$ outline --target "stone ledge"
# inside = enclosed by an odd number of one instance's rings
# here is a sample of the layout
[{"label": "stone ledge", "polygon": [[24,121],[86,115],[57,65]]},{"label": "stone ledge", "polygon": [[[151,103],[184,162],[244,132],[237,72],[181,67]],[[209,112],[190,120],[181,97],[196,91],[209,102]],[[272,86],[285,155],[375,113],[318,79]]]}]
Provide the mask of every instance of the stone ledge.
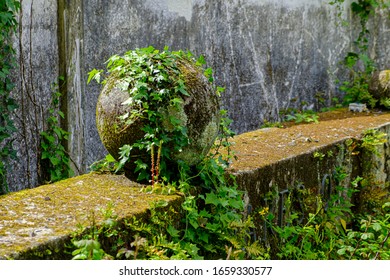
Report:
[{"label": "stone ledge", "polygon": [[97,225],[103,220],[101,210],[107,209],[109,204],[120,220],[134,216],[141,217],[147,215],[150,203],[159,200],[165,200],[170,204],[181,203],[182,199],[179,195],[164,196],[140,192],[141,185],[133,182],[123,176],[91,173],[50,184],[41,186],[34,189],[29,189],[0,196],[0,259],[30,259],[39,258],[62,259],[66,241],[70,240],[71,234],[80,226],[87,227],[91,225],[90,216],[93,210]]},{"label": "stone ledge", "polygon": [[[134,217],[147,219],[149,204],[154,201],[164,200],[178,208],[183,200],[179,195],[164,196],[144,193],[140,192],[141,185],[133,182],[123,176],[91,173],[55,183],[0,196],[0,259],[69,259],[69,254],[65,256],[66,244],[70,239],[70,235],[81,225],[87,228],[91,223],[89,219],[91,211],[94,211],[97,224],[102,220],[102,214],[98,209],[106,209],[109,204],[113,206],[112,210],[118,215],[118,220]],[[321,192],[321,184],[325,175],[330,174],[336,166],[343,165],[347,167],[349,181],[363,172],[360,158],[347,151],[348,147],[347,140],[360,138],[365,130],[372,128],[385,132],[390,140],[390,114],[381,114],[373,116],[363,114],[358,117],[331,121],[322,121],[318,124],[300,125],[284,129],[263,129],[239,135],[234,138],[235,144],[233,148],[237,152],[238,159],[232,163],[231,173],[236,174],[239,187],[246,191],[248,201],[255,210],[264,205],[264,195],[276,186],[279,191],[287,189],[299,180],[307,188],[312,188],[314,194]],[[390,145],[385,143],[382,148],[382,155],[377,164],[378,178],[388,185],[390,180]],[[314,151],[327,155],[322,159],[314,158]],[[262,230],[260,225],[256,231],[260,234]]]},{"label": "stone ledge", "polygon": [[[349,187],[349,183],[358,176],[364,177],[369,176],[378,181],[378,185],[385,189],[390,183],[390,113],[358,113],[353,117],[325,121],[321,121],[317,124],[307,124],[297,125],[286,128],[267,128],[242,134],[235,137],[233,149],[236,153],[238,159],[232,162],[230,172],[236,176],[236,181],[240,188],[248,193],[247,202],[251,204],[253,209],[268,206],[264,199],[267,192],[274,191],[282,192],[287,189],[299,185],[312,190],[312,194],[321,194],[325,177],[331,177],[336,167],[344,166],[347,176],[344,182],[346,187]],[[369,129],[375,129],[387,134],[387,144],[382,145],[380,158],[373,156],[374,158],[363,158],[358,154],[347,152],[350,148],[348,142],[351,140],[360,141],[364,132]],[[374,162],[373,172],[365,170],[363,165],[368,165],[367,161]],[[322,159],[314,157],[315,152],[324,156]],[[273,201],[274,207],[279,201]]]}]

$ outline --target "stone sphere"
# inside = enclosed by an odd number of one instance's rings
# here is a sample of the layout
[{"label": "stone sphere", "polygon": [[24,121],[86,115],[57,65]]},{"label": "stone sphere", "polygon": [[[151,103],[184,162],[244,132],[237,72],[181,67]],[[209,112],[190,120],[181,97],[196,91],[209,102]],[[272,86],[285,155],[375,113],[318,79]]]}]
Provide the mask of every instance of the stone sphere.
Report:
[{"label": "stone sphere", "polygon": [[381,70],[383,71],[378,71],[374,72],[371,78],[369,85],[369,91],[371,95],[375,98],[380,99],[378,100],[385,98],[390,98],[390,70]]},{"label": "stone sphere", "polygon": [[[172,152],[171,157],[174,161],[182,160],[189,165],[195,165],[207,154],[215,141],[219,131],[220,117],[219,98],[214,87],[205,76],[201,68],[186,60],[180,60],[177,64],[183,77],[188,95],[179,95],[182,101],[179,107],[167,104],[162,106],[158,110],[164,117],[161,129],[169,132],[172,128],[169,119],[171,115],[180,121],[182,126],[186,127],[189,143],[178,152]],[[147,124],[147,119],[141,118],[130,124],[126,124],[118,118],[127,113],[131,113],[132,107],[129,105],[123,105],[124,101],[129,99],[130,93],[117,87],[118,82],[115,76],[110,75],[107,79],[98,99],[96,111],[96,119],[97,129],[103,144],[107,150],[118,161],[120,148],[126,144],[132,145],[145,136],[145,132],[141,129]],[[131,161],[135,161],[139,157],[150,159],[150,155],[144,150],[138,151],[132,151],[131,156]]]}]

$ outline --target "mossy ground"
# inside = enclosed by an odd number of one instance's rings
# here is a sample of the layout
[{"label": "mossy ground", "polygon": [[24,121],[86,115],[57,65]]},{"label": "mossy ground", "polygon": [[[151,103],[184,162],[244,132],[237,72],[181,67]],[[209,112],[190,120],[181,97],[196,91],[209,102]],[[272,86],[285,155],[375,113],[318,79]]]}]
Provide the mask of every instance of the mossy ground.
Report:
[{"label": "mossy ground", "polygon": [[113,210],[118,216],[118,220],[141,215],[147,211],[151,202],[161,200],[165,200],[171,203],[181,200],[180,196],[174,195],[167,196],[148,194],[141,192],[141,185],[134,183],[123,176],[91,173],[55,183],[0,196],[0,259],[18,258],[20,254],[37,256],[36,250],[45,251],[45,243],[51,244],[57,240],[60,244],[71,235],[80,225],[87,227],[91,225],[90,217],[93,211],[97,225],[102,221],[103,215],[101,210],[105,210],[111,205]]}]

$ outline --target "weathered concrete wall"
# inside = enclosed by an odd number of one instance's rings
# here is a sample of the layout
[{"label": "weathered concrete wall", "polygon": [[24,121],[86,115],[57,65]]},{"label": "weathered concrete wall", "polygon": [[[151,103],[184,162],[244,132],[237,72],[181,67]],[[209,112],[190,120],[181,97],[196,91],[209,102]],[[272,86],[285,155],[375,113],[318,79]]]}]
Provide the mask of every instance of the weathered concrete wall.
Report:
[{"label": "weathered concrete wall", "polygon": [[18,65],[15,69],[14,79],[16,87],[12,95],[17,101],[19,108],[13,117],[18,132],[14,134],[13,148],[17,151],[18,160],[11,162],[8,176],[9,186],[11,191],[34,187],[43,182],[40,178],[42,172],[39,160],[40,156],[40,133],[46,126],[46,120],[48,116],[48,108],[51,98],[51,84],[58,81],[59,73],[57,31],[57,1],[25,0],[21,1],[21,10],[18,18],[19,26],[14,43]]},{"label": "weathered concrete wall", "polygon": [[[84,34],[85,69],[102,68],[104,62],[111,54],[124,52],[129,49],[151,45],[161,48],[166,45],[174,49],[189,49],[196,55],[203,54],[211,67],[215,70],[217,84],[226,87],[226,93],[223,97],[223,106],[229,110],[230,116],[234,121],[233,128],[238,133],[255,129],[265,120],[277,119],[281,110],[296,106],[300,106],[301,102],[307,102],[307,107],[317,107],[315,94],[322,93],[329,103],[336,94],[335,78],[338,74],[343,75],[338,64],[350,49],[356,34],[351,34],[350,30],[341,26],[335,8],[330,6],[327,1],[298,0],[294,1],[164,1],[123,1],[121,6],[113,2],[106,6],[105,1],[90,0],[85,2],[85,26],[88,30]],[[90,164],[97,156],[103,152],[103,148],[94,144],[98,136],[94,127],[94,117],[88,113],[92,111],[100,88],[96,85],[90,85],[85,88],[87,101],[85,111],[86,147],[96,147],[92,150],[86,148],[86,165]],[[384,54],[390,52],[389,44],[383,44],[388,38],[385,29],[386,16],[376,19],[376,30],[385,32],[376,32],[375,46],[373,55],[382,67],[390,62]]]},{"label": "weathered concrete wall", "polygon": [[[66,85],[62,92],[64,93],[62,107],[67,116],[67,120],[64,127],[70,132],[68,147],[69,153],[72,158],[72,166],[76,171],[76,173],[82,173],[86,171],[85,162],[85,156],[89,151],[93,150],[96,145],[101,146],[99,138],[95,138],[95,142],[86,147],[85,135],[88,130],[93,130],[96,126],[90,123],[86,127],[86,119],[94,116],[96,102],[92,101],[85,91],[86,83],[85,77],[90,69],[88,69],[84,66],[85,62],[84,57],[84,18],[83,1],[60,1],[61,5],[59,6],[58,15],[60,32],[59,33],[60,43],[59,47],[61,75],[66,76]],[[92,48],[87,51],[94,51]]]},{"label": "weathered concrete wall", "polygon": [[[306,108],[319,107],[315,95],[321,93],[329,101],[336,93],[335,79],[343,76],[338,63],[352,47],[358,28],[340,26],[337,16],[338,11],[325,0],[295,0],[291,1],[251,0],[138,0],[110,1],[96,0],[74,1],[31,1],[22,0],[21,23],[22,41],[19,45],[21,68],[20,85],[15,95],[29,106],[40,110],[27,110],[27,105],[18,112],[20,132],[15,142],[20,158],[14,165],[15,178],[10,178],[11,190],[35,186],[38,181],[37,150],[38,144],[36,135],[40,128],[49,94],[50,84],[60,75],[64,75],[67,81],[62,108],[68,114],[64,127],[72,133],[68,145],[75,168],[84,173],[92,162],[103,157],[106,152],[100,141],[95,124],[95,107],[100,88],[97,84],[86,85],[88,72],[94,68],[104,68],[104,63],[112,54],[121,53],[130,49],[152,45],[158,48],[169,46],[173,49],[190,49],[196,56],[203,54],[211,67],[215,70],[216,84],[227,87],[222,102],[234,121],[232,128],[239,133],[255,129],[265,120],[277,119],[281,110],[307,103]],[[372,57],[377,61],[380,68],[388,67],[390,63],[389,24],[388,11],[371,22],[373,39]],[[352,16],[346,7],[345,19]],[[357,19],[351,19],[357,24]]]}]

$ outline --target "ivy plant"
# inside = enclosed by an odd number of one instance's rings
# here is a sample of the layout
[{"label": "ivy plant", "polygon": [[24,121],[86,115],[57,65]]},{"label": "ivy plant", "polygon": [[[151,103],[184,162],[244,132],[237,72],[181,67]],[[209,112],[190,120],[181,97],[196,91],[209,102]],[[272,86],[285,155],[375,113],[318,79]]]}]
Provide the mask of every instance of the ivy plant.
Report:
[{"label": "ivy plant", "polygon": [[[170,107],[174,110],[180,110],[180,106],[183,102],[182,97],[188,96],[185,80],[180,68],[180,63],[189,63],[201,68],[205,61],[203,57],[195,59],[191,52],[177,51],[170,51],[167,47],[160,51],[151,46],[147,48],[136,49],[126,52],[123,56],[114,55],[106,62],[108,75],[101,83],[110,85],[111,79],[115,79],[115,86],[124,91],[129,92],[129,98],[122,103],[128,105],[131,111],[119,117],[124,127],[130,125],[138,120],[146,120],[142,128],[145,136],[134,143],[126,144],[120,148],[120,158],[117,170],[121,169],[129,161],[136,150],[145,151],[151,155],[151,160],[148,161],[139,157],[134,162],[136,166],[134,171],[138,174],[138,181],[147,180],[157,181],[156,174],[168,181],[179,174],[172,166],[180,164],[172,160],[172,154],[178,153],[189,144],[187,130],[179,116],[172,114],[167,117],[165,111],[160,108]],[[88,83],[93,79],[100,82],[104,71],[94,69],[89,74]],[[212,72],[210,68],[204,70],[204,73],[212,83]],[[218,87],[215,94],[219,94],[222,89]],[[159,166],[151,166],[157,164]]]},{"label": "ivy plant", "polygon": [[[59,108],[61,94],[58,89],[58,83],[52,83],[52,98],[50,107],[48,109],[47,128],[40,133],[41,137],[40,145],[41,147],[41,164],[46,178],[42,180],[48,182],[53,182],[65,179],[72,175],[72,171],[70,167],[70,158],[63,144],[64,140],[68,139],[69,132],[68,132],[61,128],[60,119],[65,117],[64,113]],[[64,81],[64,77],[59,77],[60,82]]]}]

